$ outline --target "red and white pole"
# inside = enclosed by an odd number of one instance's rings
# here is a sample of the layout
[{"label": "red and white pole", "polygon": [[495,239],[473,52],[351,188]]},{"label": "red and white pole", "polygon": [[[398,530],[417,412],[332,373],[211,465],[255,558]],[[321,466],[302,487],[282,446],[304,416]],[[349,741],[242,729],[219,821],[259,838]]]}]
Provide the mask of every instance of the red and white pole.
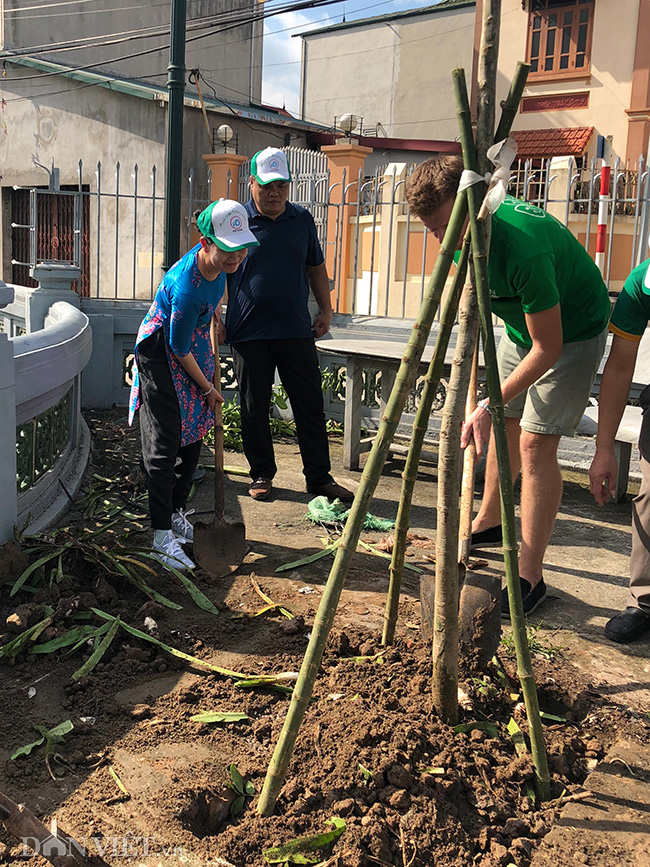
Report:
[{"label": "red and white pole", "polygon": [[605,262],[605,247],[608,216],[608,210],[610,179],[610,174],[611,170],[608,161],[607,156],[603,156],[603,161],[601,169],[597,232],[596,239],[596,243],[595,262],[601,273],[604,274]]}]

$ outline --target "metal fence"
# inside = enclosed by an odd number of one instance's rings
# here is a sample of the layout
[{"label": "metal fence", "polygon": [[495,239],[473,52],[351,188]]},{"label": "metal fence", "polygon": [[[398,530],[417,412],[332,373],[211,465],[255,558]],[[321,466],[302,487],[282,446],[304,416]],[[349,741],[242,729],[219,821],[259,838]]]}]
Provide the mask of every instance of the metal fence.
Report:
[{"label": "metal fence", "polygon": [[[394,164],[378,167],[371,176],[360,173],[332,184],[325,154],[288,147],[292,171],[291,200],[312,211],[335,290],[333,300],[338,311],[381,316],[411,317],[417,313],[438,250],[435,242],[409,213],[403,190],[414,165]],[[91,297],[121,300],[150,300],[162,276],[164,217],[164,190],[155,165],[145,173],[136,164],[129,171],[117,163],[111,173],[98,162],[91,176],[79,161],[77,188],[31,191],[29,223],[13,222],[14,249],[29,250],[29,255],[12,261],[26,270],[37,261],[66,261],[81,268],[80,292]],[[512,194],[552,212],[591,250],[595,241],[600,178],[596,159],[587,164],[572,158],[564,162],[560,171],[556,160],[520,161],[513,169],[510,189]],[[650,218],[649,174],[642,157],[632,169],[615,160],[608,198],[608,244],[605,280],[617,287],[627,272],[644,258]],[[182,243],[188,250],[192,241],[193,215],[209,202],[211,176],[206,164],[188,175],[182,188],[183,226]],[[229,195],[242,201],[248,200],[249,161],[228,181]],[[64,209],[68,217],[53,229],[51,223],[39,216],[41,209],[53,214],[53,206],[43,204],[54,197],[74,202]],[[619,253],[614,239],[626,234]]]}]

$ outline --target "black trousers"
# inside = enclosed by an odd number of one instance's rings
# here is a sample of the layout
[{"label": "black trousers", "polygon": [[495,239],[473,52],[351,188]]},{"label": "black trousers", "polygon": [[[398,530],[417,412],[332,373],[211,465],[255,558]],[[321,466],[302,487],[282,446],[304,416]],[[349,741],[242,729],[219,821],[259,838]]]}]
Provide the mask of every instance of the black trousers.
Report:
[{"label": "black trousers", "polygon": [[172,513],[185,507],[201,451],[202,439],[181,447],[181,415],[166,353],[163,331],[161,327],[138,345],[138,365],[140,381],[140,401],[139,418],[144,472],[149,498],[149,509],[153,530],[167,530],[171,528]]},{"label": "black trousers", "polygon": [[273,479],[277,471],[269,422],[270,403],[276,368],[291,403],[307,487],[318,487],[332,481],[320,370],[313,338],[282,340],[252,340],[231,345],[240,396],[243,448],[250,467],[250,474],[253,479],[264,478]]}]

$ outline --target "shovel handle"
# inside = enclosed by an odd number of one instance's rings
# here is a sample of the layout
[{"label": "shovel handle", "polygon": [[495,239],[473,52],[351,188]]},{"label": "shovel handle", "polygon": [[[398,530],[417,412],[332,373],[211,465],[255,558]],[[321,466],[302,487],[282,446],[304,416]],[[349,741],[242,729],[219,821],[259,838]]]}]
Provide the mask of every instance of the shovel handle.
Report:
[{"label": "shovel handle", "polygon": [[[224,437],[222,404],[219,400],[215,405],[214,412],[215,417],[214,438],[214,449],[215,471],[214,489],[215,503],[214,512],[216,520],[223,520],[225,500],[224,481]],[[219,343],[215,318],[213,317],[210,331],[214,354],[214,372],[213,383],[217,391],[221,392],[221,377],[219,347]]]},{"label": "shovel handle", "polygon": [[[473,510],[475,477],[477,460],[475,444],[472,440],[464,451],[463,468],[461,488],[460,518],[459,523],[459,563],[468,564],[471,550],[471,530]],[[466,406],[466,415],[470,414],[476,409],[477,403],[478,369],[478,340],[477,340],[473,357],[471,375],[468,391]]]}]

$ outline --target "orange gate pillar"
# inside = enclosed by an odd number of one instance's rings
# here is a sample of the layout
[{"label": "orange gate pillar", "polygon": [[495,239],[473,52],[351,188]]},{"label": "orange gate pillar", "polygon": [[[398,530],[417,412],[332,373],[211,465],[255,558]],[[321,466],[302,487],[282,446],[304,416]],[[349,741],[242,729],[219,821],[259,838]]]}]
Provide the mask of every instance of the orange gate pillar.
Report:
[{"label": "orange gate pillar", "polygon": [[350,264],[351,240],[350,218],[357,215],[358,184],[359,170],[363,179],[363,167],[367,156],[372,153],[372,149],[353,143],[344,143],[321,147],[321,151],[327,155],[329,165],[331,194],[327,217],[327,250],[325,251],[328,273],[334,281],[337,301],[334,305],[337,312],[355,312],[348,309],[348,284]]},{"label": "orange gate pillar", "polygon": [[[206,162],[211,173],[209,196],[211,202],[223,198],[238,199],[238,185],[239,167],[249,158],[234,153],[202,154],[202,159]],[[198,235],[195,224],[192,218],[191,245],[198,243]]]}]

